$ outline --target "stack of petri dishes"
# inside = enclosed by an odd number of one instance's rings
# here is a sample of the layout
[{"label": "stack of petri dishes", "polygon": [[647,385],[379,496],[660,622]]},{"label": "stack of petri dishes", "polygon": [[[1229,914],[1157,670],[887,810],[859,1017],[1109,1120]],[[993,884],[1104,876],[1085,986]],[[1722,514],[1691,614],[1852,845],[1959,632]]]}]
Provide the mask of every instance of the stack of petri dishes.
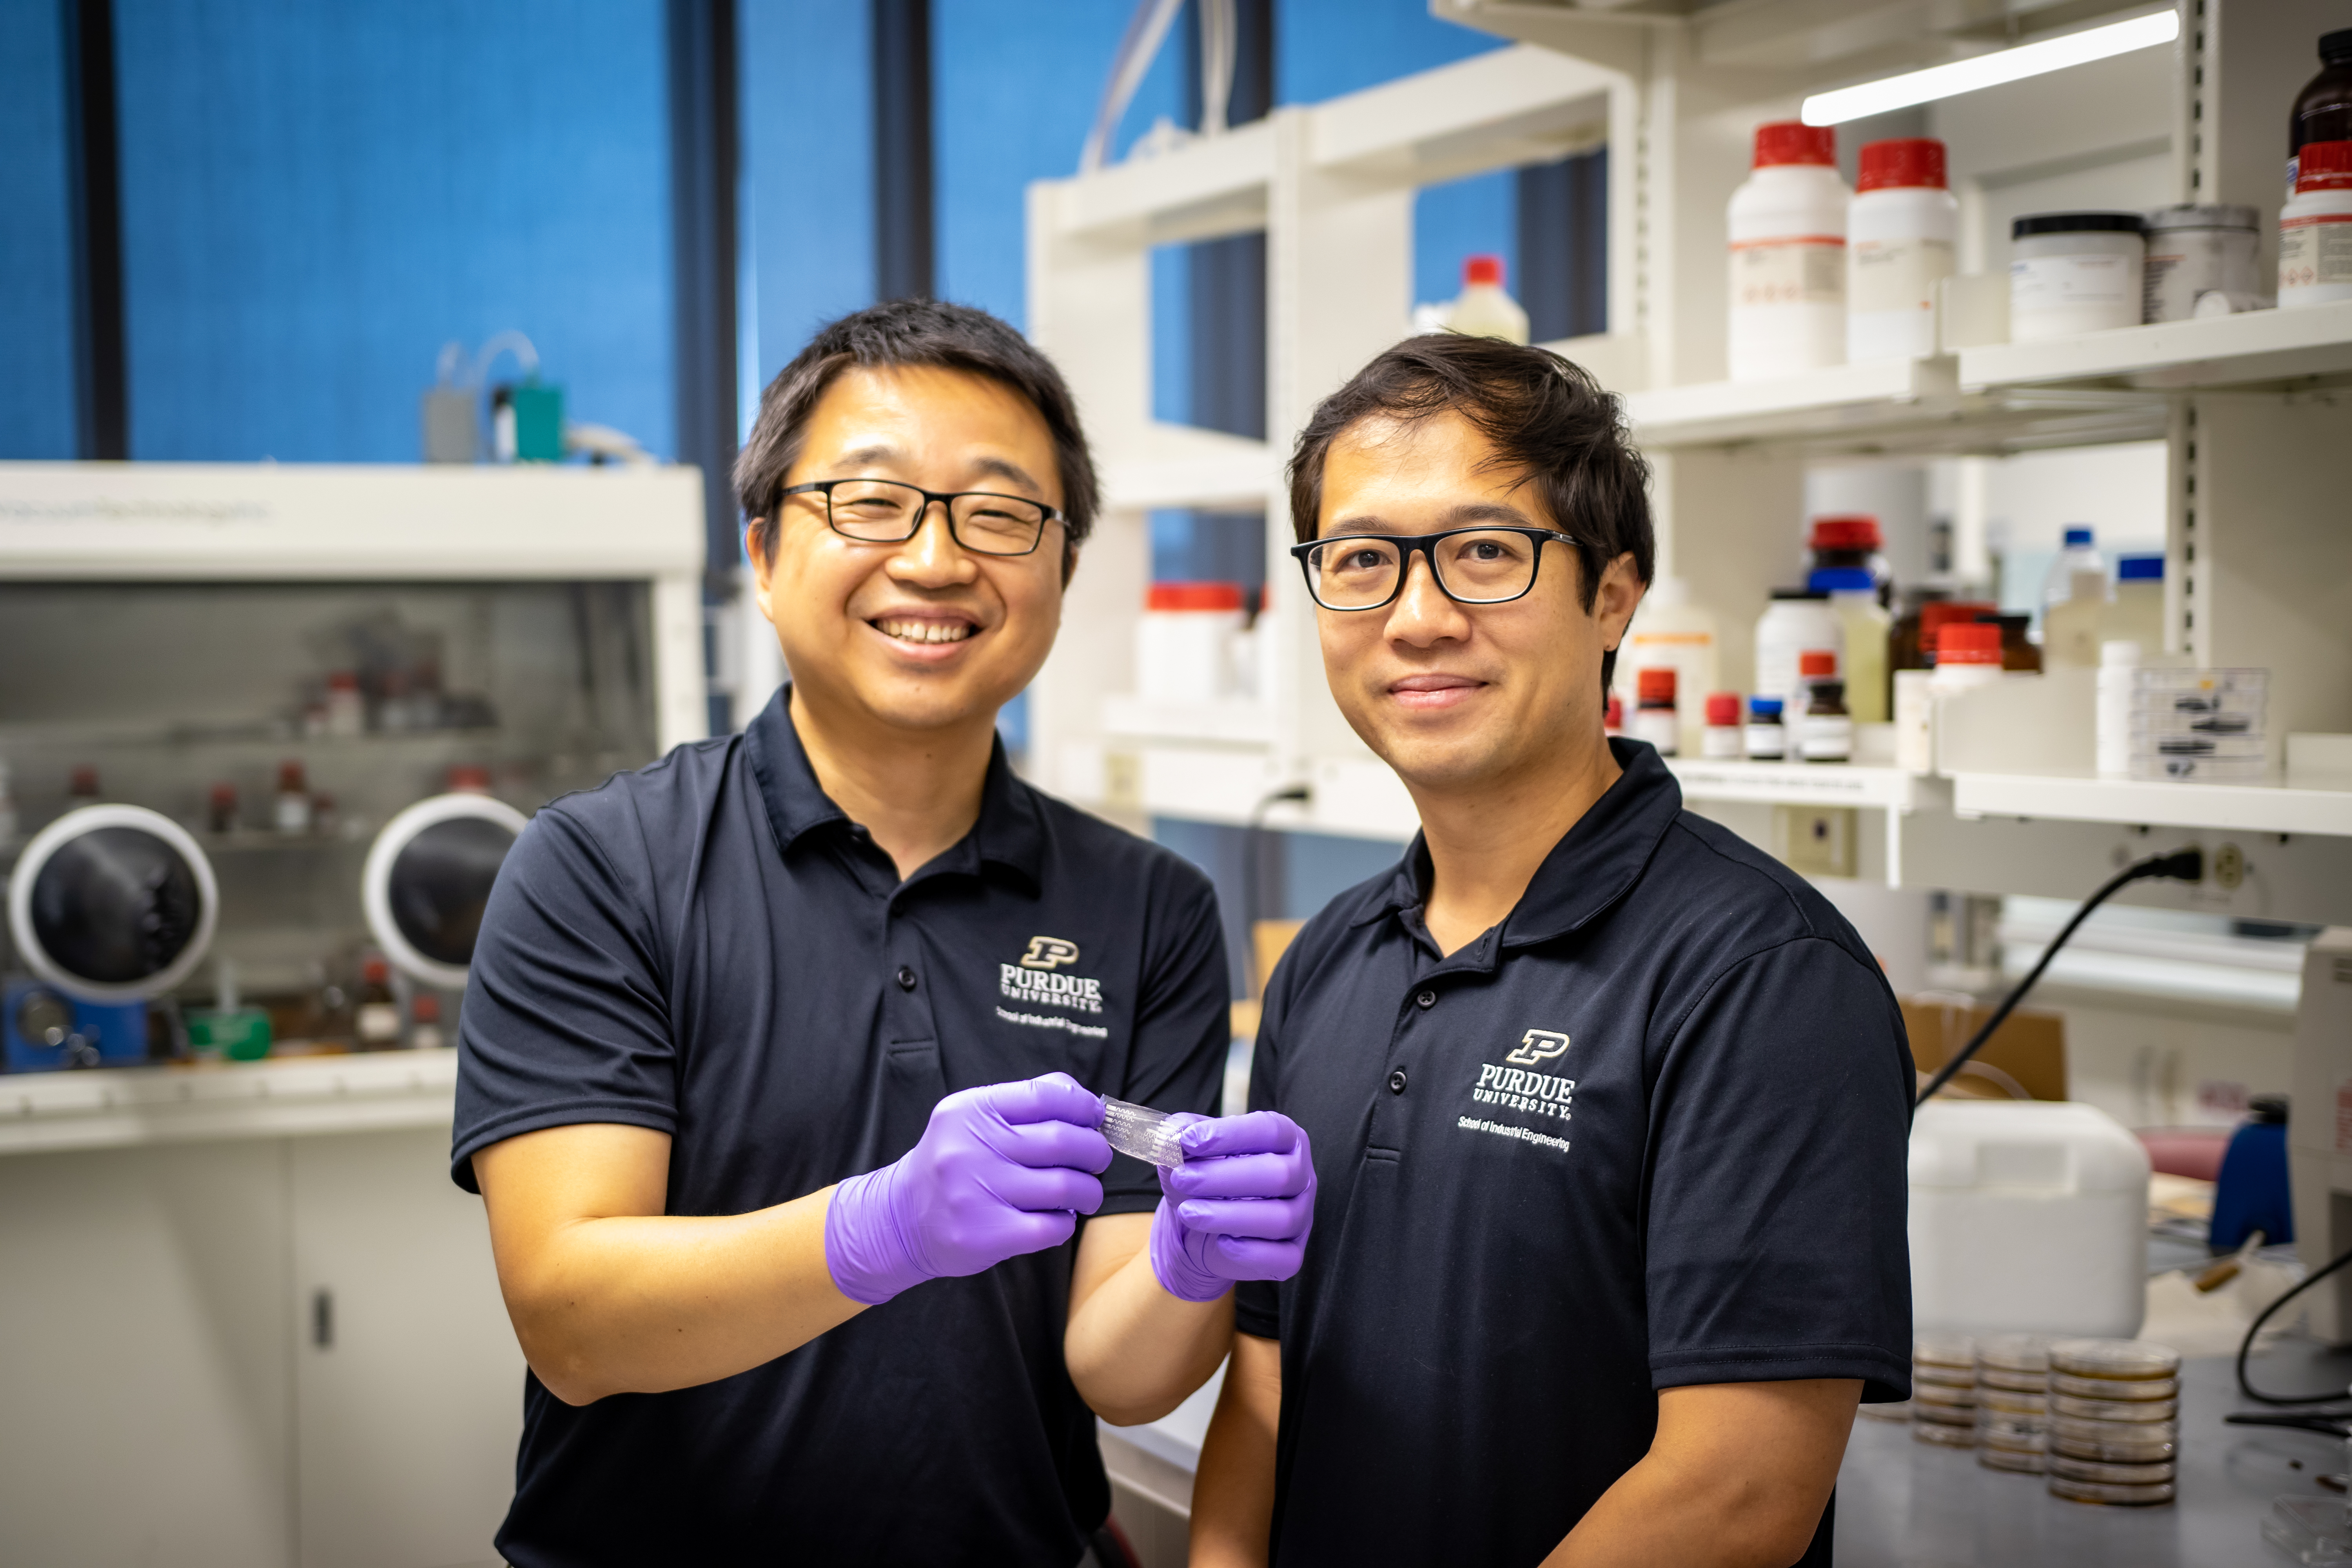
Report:
[{"label": "stack of petri dishes", "polygon": [[1912,1399],[1913,1436],[1916,1441],[1968,1449],[1976,1446],[1976,1376],[1975,1342],[1969,1335],[1933,1331],[1915,1338]]},{"label": "stack of petri dishes", "polygon": [[2046,1455],[2050,1340],[2043,1336],[2007,1332],[1977,1341],[1976,1436],[1979,1462],[1987,1468],[2032,1474],[2043,1473]]},{"label": "stack of petri dishes", "polygon": [[2053,1495],[2081,1502],[2134,1506],[2170,1503],[2175,1499],[2179,1356],[2175,1350],[2145,1341],[2061,1340],[2049,1346],[2048,1488]]}]

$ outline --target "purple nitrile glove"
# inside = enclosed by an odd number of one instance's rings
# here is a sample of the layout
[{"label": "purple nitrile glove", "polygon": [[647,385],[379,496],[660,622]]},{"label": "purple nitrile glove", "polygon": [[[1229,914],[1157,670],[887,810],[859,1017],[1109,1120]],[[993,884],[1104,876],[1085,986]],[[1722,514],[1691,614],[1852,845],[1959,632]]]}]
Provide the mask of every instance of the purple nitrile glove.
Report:
[{"label": "purple nitrile glove", "polygon": [[842,1293],[866,1305],[877,1305],[929,1279],[977,1274],[1009,1258],[1058,1246],[1073,1236],[1077,1214],[1093,1214],[1104,1198],[1097,1174],[1111,1163],[1112,1151],[1095,1125],[1103,1119],[1102,1101],[1065,1073],[957,1091],[940,1100],[918,1145],[895,1163],[840,1183],[824,1218],[826,1267]]},{"label": "purple nitrile glove", "polygon": [[1258,1111],[1236,1117],[1192,1120],[1179,1135],[1185,1163],[1160,1171],[1163,1197],[1152,1222],[1149,1251],[1155,1276],[1169,1293],[1192,1302],[1213,1300],[1240,1280],[1286,1280],[1299,1269],[1313,1217],[1316,1180],[1307,1132],[1278,1112]]}]

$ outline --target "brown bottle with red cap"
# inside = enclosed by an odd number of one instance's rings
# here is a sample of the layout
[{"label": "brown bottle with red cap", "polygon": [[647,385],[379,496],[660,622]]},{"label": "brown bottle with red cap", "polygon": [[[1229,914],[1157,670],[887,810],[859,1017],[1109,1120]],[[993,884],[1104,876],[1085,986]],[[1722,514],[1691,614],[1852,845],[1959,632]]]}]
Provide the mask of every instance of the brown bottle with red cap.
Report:
[{"label": "brown bottle with red cap", "polygon": [[1637,671],[1637,707],[1629,731],[1632,739],[1651,743],[1662,756],[1675,756],[1678,751],[1679,721],[1676,705],[1677,673],[1673,668],[1651,667]]}]

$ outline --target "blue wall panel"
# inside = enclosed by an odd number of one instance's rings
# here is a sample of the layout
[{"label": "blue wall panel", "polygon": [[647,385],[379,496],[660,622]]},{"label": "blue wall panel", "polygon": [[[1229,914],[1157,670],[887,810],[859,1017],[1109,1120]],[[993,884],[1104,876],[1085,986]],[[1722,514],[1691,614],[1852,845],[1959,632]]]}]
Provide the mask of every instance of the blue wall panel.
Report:
[{"label": "blue wall panel", "polygon": [[68,458],[76,453],[71,261],[60,6],[56,0],[0,0],[0,458]]},{"label": "blue wall panel", "polygon": [[[750,262],[742,312],[749,340],[756,344],[754,374],[762,387],[803,348],[817,325],[873,302],[875,269],[870,6],[863,0],[739,0],[742,181],[741,237]],[[747,398],[742,406],[747,423],[755,409]]]},{"label": "blue wall panel", "polygon": [[1517,205],[1516,171],[1504,170],[1421,189],[1416,195],[1413,217],[1413,303],[1451,301],[1461,290],[1464,260],[1472,254],[1495,254],[1506,258],[1506,287],[1516,293],[1519,285],[1516,232]]},{"label": "blue wall panel", "polygon": [[431,380],[440,343],[520,327],[539,346],[547,377],[565,385],[571,416],[618,426],[666,455],[674,432],[664,10],[657,0],[351,0],[328,7],[281,0],[117,0],[133,456],[159,459],[413,460],[418,454],[417,395]]},{"label": "blue wall panel", "polygon": [[[1075,174],[1130,5],[1107,3],[1040,5],[1036,0],[942,0],[933,10],[934,122],[938,248],[937,285],[941,297],[979,306],[1025,328],[1025,188],[1032,180]],[[1116,158],[1160,115],[1180,121],[1181,51],[1172,31],[1121,121],[1111,155]]]}]

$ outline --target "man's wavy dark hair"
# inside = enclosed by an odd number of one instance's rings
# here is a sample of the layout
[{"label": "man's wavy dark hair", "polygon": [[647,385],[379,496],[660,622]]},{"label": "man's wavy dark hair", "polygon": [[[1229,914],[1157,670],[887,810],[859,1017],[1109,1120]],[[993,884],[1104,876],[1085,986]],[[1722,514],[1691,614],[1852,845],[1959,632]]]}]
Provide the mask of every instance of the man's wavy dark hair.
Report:
[{"label": "man's wavy dark hair", "polygon": [[[1618,402],[1581,367],[1548,350],[1451,332],[1411,337],[1381,353],[1318,406],[1299,435],[1287,469],[1293,531],[1301,543],[1317,537],[1325,465],[1331,444],[1350,426],[1371,416],[1412,422],[1456,413],[1496,447],[1496,464],[1534,486],[1555,527],[1578,538],[1580,604],[1589,614],[1608,563],[1629,552],[1642,583],[1650,583],[1654,565],[1654,536],[1647,493],[1649,468],[1632,442]],[[1614,651],[1602,658],[1603,690],[1613,674]]]},{"label": "man's wavy dark hair", "polygon": [[732,479],[742,514],[756,527],[762,554],[772,554],[780,491],[801,451],[808,422],[823,394],[848,368],[929,367],[966,372],[999,382],[1023,395],[1044,419],[1055,448],[1066,521],[1064,568],[1066,577],[1100,506],[1098,482],[1071,393],[1054,363],[1007,322],[973,307],[925,300],[899,300],[862,310],[827,323],[765,389],[752,432],[736,461]]}]

